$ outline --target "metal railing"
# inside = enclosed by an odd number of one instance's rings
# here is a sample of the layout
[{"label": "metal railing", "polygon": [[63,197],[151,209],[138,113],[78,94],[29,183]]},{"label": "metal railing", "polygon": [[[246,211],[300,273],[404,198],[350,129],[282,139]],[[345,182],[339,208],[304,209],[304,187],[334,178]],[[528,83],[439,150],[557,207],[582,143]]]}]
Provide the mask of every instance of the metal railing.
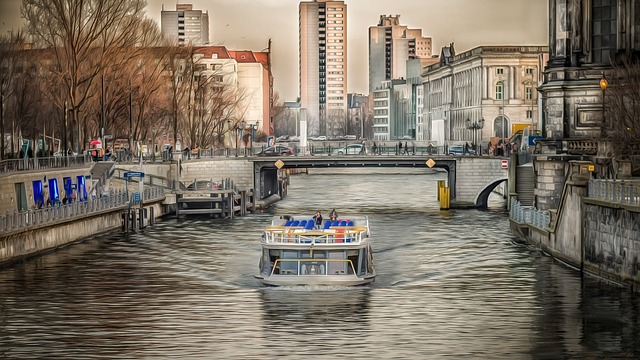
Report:
[{"label": "metal railing", "polygon": [[[6,233],[24,231],[40,226],[73,221],[81,217],[102,212],[106,210],[120,209],[124,209],[129,206],[133,193],[128,194],[123,190],[119,190],[110,195],[84,201],[77,201],[70,204],[64,204],[58,203],[50,207],[29,210],[25,212],[16,212],[0,215],[0,233]],[[164,189],[159,187],[144,188],[144,202],[156,201],[165,198]]]},{"label": "metal railing", "polygon": [[89,156],[63,156],[57,157],[43,157],[14,159],[9,159],[0,161],[0,173],[8,173],[12,172],[58,168],[73,168],[82,167],[92,162],[91,157]]},{"label": "metal railing", "polygon": [[537,227],[541,229],[549,229],[550,221],[550,215],[548,211],[539,210],[534,207],[528,206],[523,206],[517,199],[513,199],[511,203],[510,218],[515,221],[532,225]]},{"label": "metal railing", "polygon": [[618,204],[622,204],[640,207],[640,180],[625,180],[603,179],[590,179],[588,186],[588,197],[590,198],[602,200]]}]

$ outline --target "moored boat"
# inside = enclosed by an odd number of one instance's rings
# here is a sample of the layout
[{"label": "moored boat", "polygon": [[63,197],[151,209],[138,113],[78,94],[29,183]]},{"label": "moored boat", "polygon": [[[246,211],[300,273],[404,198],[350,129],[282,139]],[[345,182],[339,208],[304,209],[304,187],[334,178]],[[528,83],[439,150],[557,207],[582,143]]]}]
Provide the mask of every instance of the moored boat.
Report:
[{"label": "moored boat", "polygon": [[265,284],[274,286],[293,285],[326,285],[353,286],[366,284],[374,281],[376,275],[373,262],[369,224],[367,216],[347,216],[334,221],[327,220],[317,225],[311,216],[295,216],[295,221],[276,218],[266,227],[262,236],[262,254],[259,265],[259,274],[255,276]]}]

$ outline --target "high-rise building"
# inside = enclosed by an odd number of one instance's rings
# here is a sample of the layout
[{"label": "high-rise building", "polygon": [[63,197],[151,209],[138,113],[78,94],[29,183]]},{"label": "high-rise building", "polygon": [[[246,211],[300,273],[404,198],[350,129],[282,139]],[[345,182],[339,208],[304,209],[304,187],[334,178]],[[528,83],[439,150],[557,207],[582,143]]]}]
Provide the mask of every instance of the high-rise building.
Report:
[{"label": "high-rise building", "polygon": [[314,1],[300,2],[299,6],[300,96],[301,106],[307,109],[308,133],[312,135],[326,135],[330,137],[344,134],[347,116],[347,6],[343,1],[315,0]]},{"label": "high-rise building", "polygon": [[400,24],[400,16],[381,15],[378,25],[369,28],[369,90],[371,94],[375,89],[381,87],[383,81],[406,78],[407,70],[407,60],[419,58],[430,58],[432,55],[432,39],[429,37],[422,37],[422,29],[410,29],[406,26]]},{"label": "high-rise building", "polygon": [[161,13],[161,30],[164,38],[175,41],[178,45],[205,45],[209,44],[209,20],[208,13],[201,10],[193,10],[193,4],[176,4],[176,11],[165,11],[163,6]]}]

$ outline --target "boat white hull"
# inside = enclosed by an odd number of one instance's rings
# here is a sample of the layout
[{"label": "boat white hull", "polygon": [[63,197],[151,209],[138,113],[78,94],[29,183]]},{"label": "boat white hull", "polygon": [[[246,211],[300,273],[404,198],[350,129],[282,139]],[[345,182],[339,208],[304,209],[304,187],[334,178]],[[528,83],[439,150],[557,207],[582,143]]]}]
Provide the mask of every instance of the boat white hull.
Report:
[{"label": "boat white hull", "polygon": [[264,277],[260,275],[254,276],[259,279],[263,284],[273,286],[292,286],[309,285],[313,286],[317,285],[322,286],[356,286],[368,284],[375,281],[375,275],[364,277],[337,275],[334,276],[330,275],[323,276],[313,275],[300,275],[296,276],[286,275],[273,275]]}]

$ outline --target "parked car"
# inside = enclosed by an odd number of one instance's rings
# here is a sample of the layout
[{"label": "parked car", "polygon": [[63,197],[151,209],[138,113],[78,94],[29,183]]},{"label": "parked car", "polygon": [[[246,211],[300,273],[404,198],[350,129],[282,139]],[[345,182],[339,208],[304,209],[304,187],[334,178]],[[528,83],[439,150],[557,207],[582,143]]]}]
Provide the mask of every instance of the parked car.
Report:
[{"label": "parked car", "polygon": [[345,147],[336,149],[332,151],[333,156],[334,155],[362,155],[366,154],[366,149],[364,145],[360,144],[352,144]]},{"label": "parked car", "polygon": [[448,147],[448,150],[447,154],[450,155],[476,155],[476,153],[475,149],[469,148],[466,153],[465,150],[465,145],[452,145]]},{"label": "parked car", "polygon": [[281,155],[284,156],[293,155],[294,153],[292,148],[285,146],[281,145],[277,145],[275,146],[267,147],[262,150],[255,155],[260,156],[277,156]]},{"label": "parked car", "polygon": [[280,136],[276,138],[276,142],[285,142],[289,140],[290,138],[290,136],[288,135],[283,135],[281,136]]},{"label": "parked car", "polygon": [[345,135],[344,138],[346,140],[356,140],[357,136],[356,138],[356,135]]},{"label": "parked car", "polygon": [[218,184],[214,183],[209,180],[197,180],[192,183],[185,188],[188,190],[214,190],[218,189]]},{"label": "parked car", "polygon": [[309,140],[314,141],[325,141],[327,140],[327,136],[321,135],[323,136],[309,137]]},{"label": "parked car", "polygon": [[299,142],[300,140],[300,138],[299,137],[294,135],[295,136],[291,136],[289,139],[289,141],[295,142]]},{"label": "parked car", "polygon": [[412,137],[408,135],[405,135],[400,139],[405,140],[410,140],[414,139]]}]

